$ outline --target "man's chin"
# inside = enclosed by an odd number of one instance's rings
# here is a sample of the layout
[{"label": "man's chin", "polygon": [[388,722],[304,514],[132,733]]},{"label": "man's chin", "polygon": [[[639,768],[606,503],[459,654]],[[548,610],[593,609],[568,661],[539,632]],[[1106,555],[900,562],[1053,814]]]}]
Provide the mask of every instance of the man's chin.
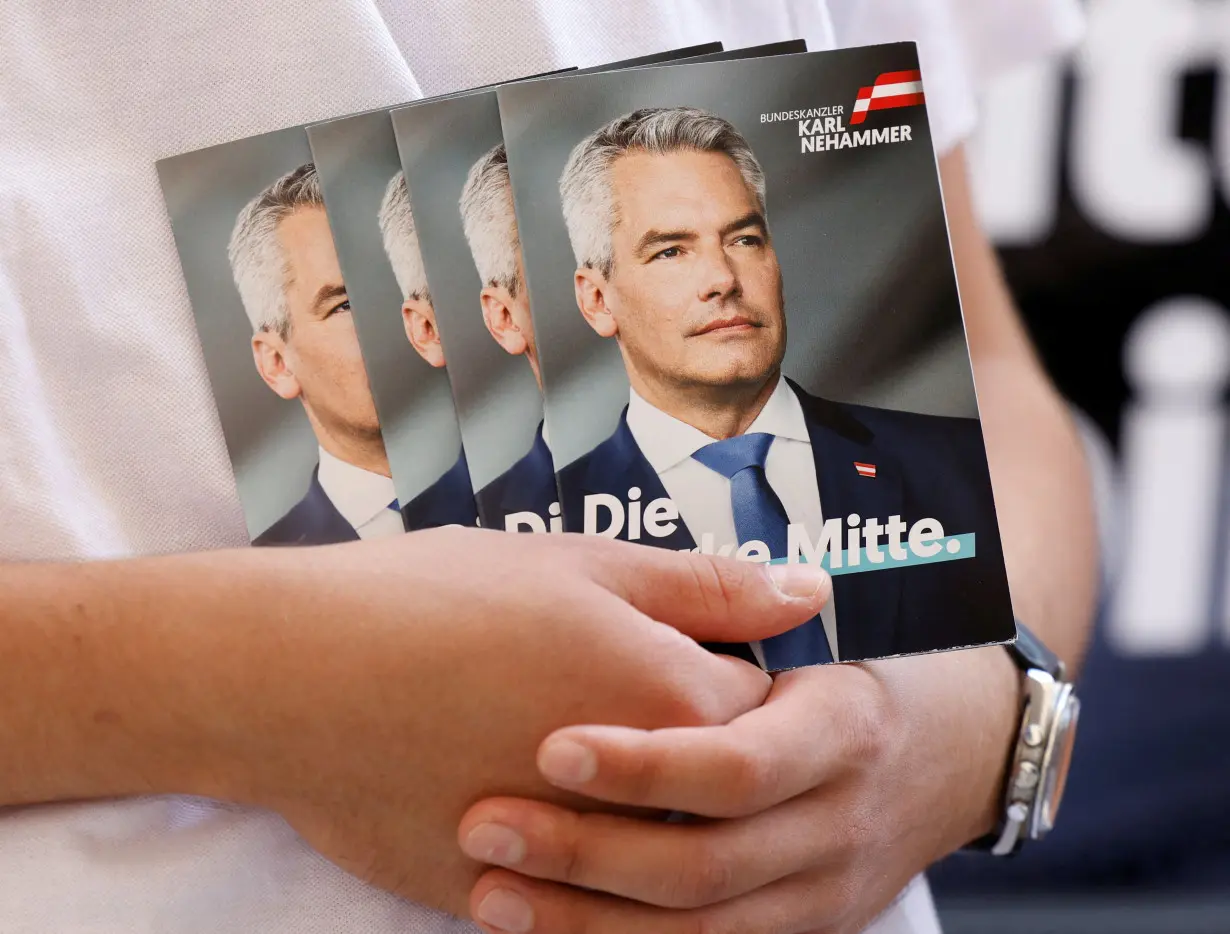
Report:
[{"label": "man's chin", "polygon": [[717,366],[699,369],[690,374],[687,382],[699,387],[704,387],[716,393],[742,393],[763,388],[766,382],[776,379],[778,368],[773,366],[766,369],[763,365],[750,365],[739,367],[731,367],[728,361],[725,366]]}]

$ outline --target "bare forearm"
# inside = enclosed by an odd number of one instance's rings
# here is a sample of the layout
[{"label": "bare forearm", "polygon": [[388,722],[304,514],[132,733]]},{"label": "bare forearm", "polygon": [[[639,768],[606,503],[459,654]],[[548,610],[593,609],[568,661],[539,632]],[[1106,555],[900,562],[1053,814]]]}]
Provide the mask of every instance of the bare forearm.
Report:
[{"label": "bare forearm", "polygon": [[962,153],[958,150],[940,162],[952,241],[1009,580],[1016,614],[1075,670],[1081,662],[1089,635],[1096,587],[1097,543],[1090,479],[1081,444],[1067,408],[1042,369],[1014,307],[991,244],[976,223]]},{"label": "bare forearm", "polygon": [[[1078,667],[1089,637],[1096,580],[1097,549],[1090,484],[1080,441],[1068,412],[1037,359],[1005,286],[996,256],[974,215],[961,151],[940,160],[946,206],[1014,612],[1074,670]],[[1002,812],[1003,772],[1020,718],[1020,675],[1006,653],[996,647],[873,663],[870,667],[890,690],[912,737],[930,736],[916,770],[941,787],[961,790],[962,806],[945,808],[942,819],[926,823],[935,859],[992,830]]]},{"label": "bare forearm", "polygon": [[0,769],[0,803],[9,804],[202,789],[198,786],[202,720],[193,714],[191,695],[200,693],[222,632],[211,646],[204,617],[211,574],[219,591],[224,587],[226,555],[112,563],[0,566],[0,744],[6,765]]}]

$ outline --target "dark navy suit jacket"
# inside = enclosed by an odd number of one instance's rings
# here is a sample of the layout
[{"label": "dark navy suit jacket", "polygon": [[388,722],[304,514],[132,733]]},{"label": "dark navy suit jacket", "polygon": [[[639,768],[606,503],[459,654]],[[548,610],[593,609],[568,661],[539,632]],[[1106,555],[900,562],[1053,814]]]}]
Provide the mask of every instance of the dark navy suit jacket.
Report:
[{"label": "dark navy suit jacket", "polygon": [[[318,467],[313,470],[311,481],[303,498],[285,515],[253,541],[255,546],[306,545],[334,544],[359,539],[357,532],[343,517],[326,494],[318,480]],[[472,525],[476,524],[476,511],[464,454],[438,481],[401,509],[403,523],[408,532],[452,524]]]},{"label": "dark navy suit jacket", "polygon": [[549,525],[549,508],[559,500],[552,455],[543,437],[543,426],[540,421],[532,448],[507,471],[477,493],[479,511],[485,527],[504,530],[506,516],[513,513],[529,511],[538,515]]},{"label": "dark navy suit jacket", "polygon": [[[980,424],[977,420],[914,414],[836,403],[806,394],[791,382],[805,415],[815,462],[820,497],[826,518],[856,513],[883,521],[896,514],[909,524],[923,518],[938,519],[947,535],[976,533],[976,558],[839,575],[833,578],[839,657],[845,661],[1011,640],[1015,631]],[[566,530],[582,531],[584,495],[607,492],[625,501],[629,487],[641,487],[641,503],[669,495],[626,426],[626,408],[614,435],[559,473]],[[697,543],[682,521],[674,533],[666,538],[641,537],[643,543],[675,549],[693,549]],[[709,646],[750,660],[747,646]],[[854,462],[875,464],[875,478],[859,476]]]},{"label": "dark navy suit jacket", "polygon": [[477,511],[466,458],[463,450],[457,461],[433,484],[404,506],[401,511],[406,531],[422,530],[455,524],[473,527],[477,522]]},{"label": "dark navy suit jacket", "polygon": [[314,545],[332,544],[357,540],[359,536],[355,530],[343,517],[326,494],[318,479],[319,466],[313,470],[311,481],[304,497],[281,518],[253,541],[255,546]]}]

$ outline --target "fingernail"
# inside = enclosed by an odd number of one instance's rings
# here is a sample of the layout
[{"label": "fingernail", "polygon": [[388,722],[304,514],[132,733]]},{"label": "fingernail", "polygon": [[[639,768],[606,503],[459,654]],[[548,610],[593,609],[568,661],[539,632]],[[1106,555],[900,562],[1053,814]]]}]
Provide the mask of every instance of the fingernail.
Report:
[{"label": "fingernail", "polygon": [[511,890],[497,888],[488,893],[479,904],[476,912],[478,920],[487,925],[510,934],[526,934],[533,929],[534,921],[533,911],[526,900]]},{"label": "fingernail", "polygon": [[496,865],[511,866],[519,864],[526,856],[526,844],[524,839],[512,829],[504,825],[490,822],[478,824],[471,830],[464,840],[463,849],[468,856],[479,861]]},{"label": "fingernail", "polygon": [[781,593],[793,599],[809,599],[818,595],[822,589],[829,585],[830,579],[826,571],[818,565],[803,563],[767,565],[769,577]]},{"label": "fingernail", "polygon": [[561,785],[578,785],[592,780],[597,773],[597,759],[592,750],[574,741],[564,738],[548,741],[540,752],[538,764],[541,772],[548,780]]}]

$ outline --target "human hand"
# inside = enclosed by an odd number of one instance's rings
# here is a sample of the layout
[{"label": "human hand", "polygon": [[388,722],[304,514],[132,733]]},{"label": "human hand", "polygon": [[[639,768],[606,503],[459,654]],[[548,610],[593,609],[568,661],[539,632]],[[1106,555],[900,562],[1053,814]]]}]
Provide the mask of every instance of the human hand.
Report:
[{"label": "human hand", "polygon": [[1017,674],[1002,649],[990,648],[862,664],[804,668],[780,674],[765,704],[725,725],[647,730],[606,726],[576,726],[557,731],[539,747],[539,767],[555,785],[609,802],[686,812],[701,819],[674,824],[603,813],[581,813],[546,802],[495,797],[468,810],[459,827],[459,844],[475,859],[505,867],[488,871],[471,892],[470,913],[489,933],[596,934],[637,931],[721,934],[853,934],[864,929],[916,875],[932,862],[990,829],[999,804],[1001,774],[1015,721]]},{"label": "human hand", "polygon": [[583,809],[608,806],[551,787],[536,773],[535,749],[547,734],[569,724],[599,722],[646,729],[723,723],[763,702],[770,678],[752,665],[706,652],[691,639],[734,641],[767,637],[813,617],[828,591],[827,578],[811,576],[802,599],[784,594],[760,566],[579,536],[514,536],[490,531],[442,529],[393,540],[308,549],[265,550],[236,565],[234,587],[249,593],[256,573],[266,596],[240,620],[218,628],[231,689],[211,692],[210,747],[223,750],[223,766],[198,791],[276,810],[317,850],[357,876],[425,904],[460,913],[480,869],[456,849],[456,826],[466,808],[482,797],[514,794]]}]

